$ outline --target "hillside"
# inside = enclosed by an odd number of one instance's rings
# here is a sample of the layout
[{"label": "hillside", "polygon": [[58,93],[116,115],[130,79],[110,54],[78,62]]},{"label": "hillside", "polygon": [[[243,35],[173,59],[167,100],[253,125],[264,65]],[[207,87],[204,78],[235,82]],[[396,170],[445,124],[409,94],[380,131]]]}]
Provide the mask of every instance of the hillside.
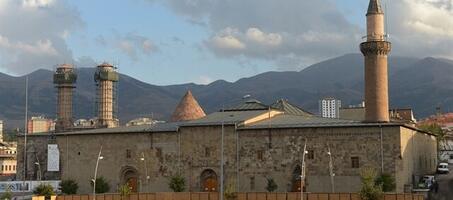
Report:
[{"label": "hillside", "polygon": [[[158,119],[167,120],[173,111],[180,98],[184,95],[186,90],[191,90],[207,113],[220,109],[223,105],[228,106],[239,102],[242,96],[247,94],[266,103],[270,103],[280,98],[284,98],[316,114],[318,106],[318,100],[323,97],[332,96],[341,99],[344,105],[355,104],[359,103],[363,97],[363,57],[358,54],[348,54],[310,66],[299,72],[268,72],[251,77],[241,79],[233,83],[220,80],[207,85],[186,84],[180,85],[162,86],[150,85],[123,74],[120,75],[119,92],[119,116],[122,123],[134,118],[142,116],[153,116]],[[403,57],[390,57],[389,62],[390,103],[392,107],[413,107],[417,118],[423,118],[434,112],[436,106],[442,106],[446,111],[453,102],[453,78],[453,62],[448,60],[431,58],[419,59]],[[14,77],[0,73],[0,118],[6,120],[8,127],[23,125],[24,108],[24,77]],[[45,115],[53,118],[56,107],[55,102],[55,89],[52,83],[52,72],[47,70],[39,70],[29,74],[30,88],[30,115]],[[93,79],[94,68],[78,68],[79,77],[74,99],[75,105],[74,113],[77,118],[90,118],[94,116],[94,97],[95,91]]]}]

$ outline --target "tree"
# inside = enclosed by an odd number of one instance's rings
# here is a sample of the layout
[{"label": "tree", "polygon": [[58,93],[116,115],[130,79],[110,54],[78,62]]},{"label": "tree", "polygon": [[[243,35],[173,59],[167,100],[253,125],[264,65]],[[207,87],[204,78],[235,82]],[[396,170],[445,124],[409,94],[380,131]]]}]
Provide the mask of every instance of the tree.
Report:
[{"label": "tree", "polygon": [[384,173],[376,179],[375,184],[378,185],[382,186],[383,193],[384,192],[391,192],[395,190],[396,186],[395,182],[395,178],[389,174],[386,174]]},{"label": "tree", "polygon": [[235,183],[231,183],[227,185],[224,192],[224,196],[226,200],[232,200],[236,199],[237,196],[235,190]]},{"label": "tree", "polygon": [[273,192],[278,189],[278,185],[276,183],[273,178],[267,178],[267,183],[266,190],[269,192]]},{"label": "tree", "polygon": [[67,194],[76,194],[78,190],[78,186],[77,182],[71,179],[67,179],[69,180],[63,180],[60,184],[60,186],[62,193]]},{"label": "tree", "polygon": [[51,199],[49,198],[53,195],[55,195],[54,189],[51,185],[42,183],[44,184],[41,184],[39,185],[34,189],[33,194],[34,194],[38,196],[45,196],[46,199]]},{"label": "tree", "polygon": [[[98,194],[100,194],[108,192],[110,190],[110,186],[109,184],[104,177],[99,177],[97,178],[96,179],[96,185],[95,192]],[[92,188],[93,186],[93,181],[90,181]]]},{"label": "tree", "polygon": [[120,195],[121,199],[126,199],[126,197],[128,197],[132,192],[130,186],[127,184],[125,184],[121,186],[118,189],[118,191]]},{"label": "tree", "polygon": [[12,186],[8,186],[6,189],[6,191],[0,196],[0,200],[8,200],[12,199],[12,194],[11,189],[10,187]]},{"label": "tree", "polygon": [[169,187],[171,189],[175,192],[183,192],[185,189],[185,178],[180,175],[177,175],[170,178]]},{"label": "tree", "polygon": [[377,176],[376,170],[372,168],[364,168],[361,173],[362,187],[360,192],[360,196],[362,200],[379,200],[382,196],[383,194],[381,185],[377,185],[375,181]]}]

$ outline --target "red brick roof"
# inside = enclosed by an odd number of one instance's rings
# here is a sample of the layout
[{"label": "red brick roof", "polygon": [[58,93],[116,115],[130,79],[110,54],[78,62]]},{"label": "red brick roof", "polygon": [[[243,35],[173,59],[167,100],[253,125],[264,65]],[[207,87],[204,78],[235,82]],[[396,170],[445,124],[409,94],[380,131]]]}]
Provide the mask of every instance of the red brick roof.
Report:
[{"label": "red brick roof", "polygon": [[199,119],[206,116],[205,112],[203,110],[200,106],[197,101],[189,90],[182,99],[176,108],[171,118],[171,122],[186,121],[198,119]]}]

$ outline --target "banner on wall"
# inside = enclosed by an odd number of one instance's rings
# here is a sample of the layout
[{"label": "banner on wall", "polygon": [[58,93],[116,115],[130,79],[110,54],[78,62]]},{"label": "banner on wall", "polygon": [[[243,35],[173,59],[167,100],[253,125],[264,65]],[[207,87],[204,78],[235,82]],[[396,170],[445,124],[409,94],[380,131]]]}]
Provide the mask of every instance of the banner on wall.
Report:
[{"label": "banner on wall", "polygon": [[59,170],[60,155],[57,144],[48,144],[48,154],[47,159],[48,157],[47,164],[47,171],[56,172],[60,171]]}]

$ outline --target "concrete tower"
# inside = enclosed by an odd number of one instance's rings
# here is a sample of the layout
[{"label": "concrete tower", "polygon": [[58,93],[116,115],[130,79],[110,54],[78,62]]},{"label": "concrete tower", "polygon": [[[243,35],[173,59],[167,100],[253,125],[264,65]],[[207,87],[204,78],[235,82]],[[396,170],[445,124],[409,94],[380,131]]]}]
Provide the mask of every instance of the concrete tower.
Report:
[{"label": "concrete tower", "polygon": [[68,64],[60,64],[57,68],[54,74],[53,79],[55,86],[57,89],[57,120],[55,126],[56,132],[62,132],[71,130],[73,126],[73,92],[77,78],[77,76],[72,65]]},{"label": "concrete tower", "polygon": [[97,101],[96,99],[97,107],[97,116],[98,120],[96,126],[100,128],[108,128],[117,127],[119,123],[118,120],[114,114],[115,108],[116,85],[115,83],[119,81],[119,76],[115,69],[113,65],[106,63],[102,63],[101,65],[97,66],[97,70],[96,70],[94,79],[96,83],[97,89]]},{"label": "concrete tower", "polygon": [[391,49],[391,43],[387,41],[384,25],[384,13],[380,4],[380,0],[370,0],[368,11],[366,15],[367,19],[367,31],[366,42],[360,43],[360,49],[365,58],[365,116],[366,122],[389,122],[388,82],[388,66],[387,57]]}]

